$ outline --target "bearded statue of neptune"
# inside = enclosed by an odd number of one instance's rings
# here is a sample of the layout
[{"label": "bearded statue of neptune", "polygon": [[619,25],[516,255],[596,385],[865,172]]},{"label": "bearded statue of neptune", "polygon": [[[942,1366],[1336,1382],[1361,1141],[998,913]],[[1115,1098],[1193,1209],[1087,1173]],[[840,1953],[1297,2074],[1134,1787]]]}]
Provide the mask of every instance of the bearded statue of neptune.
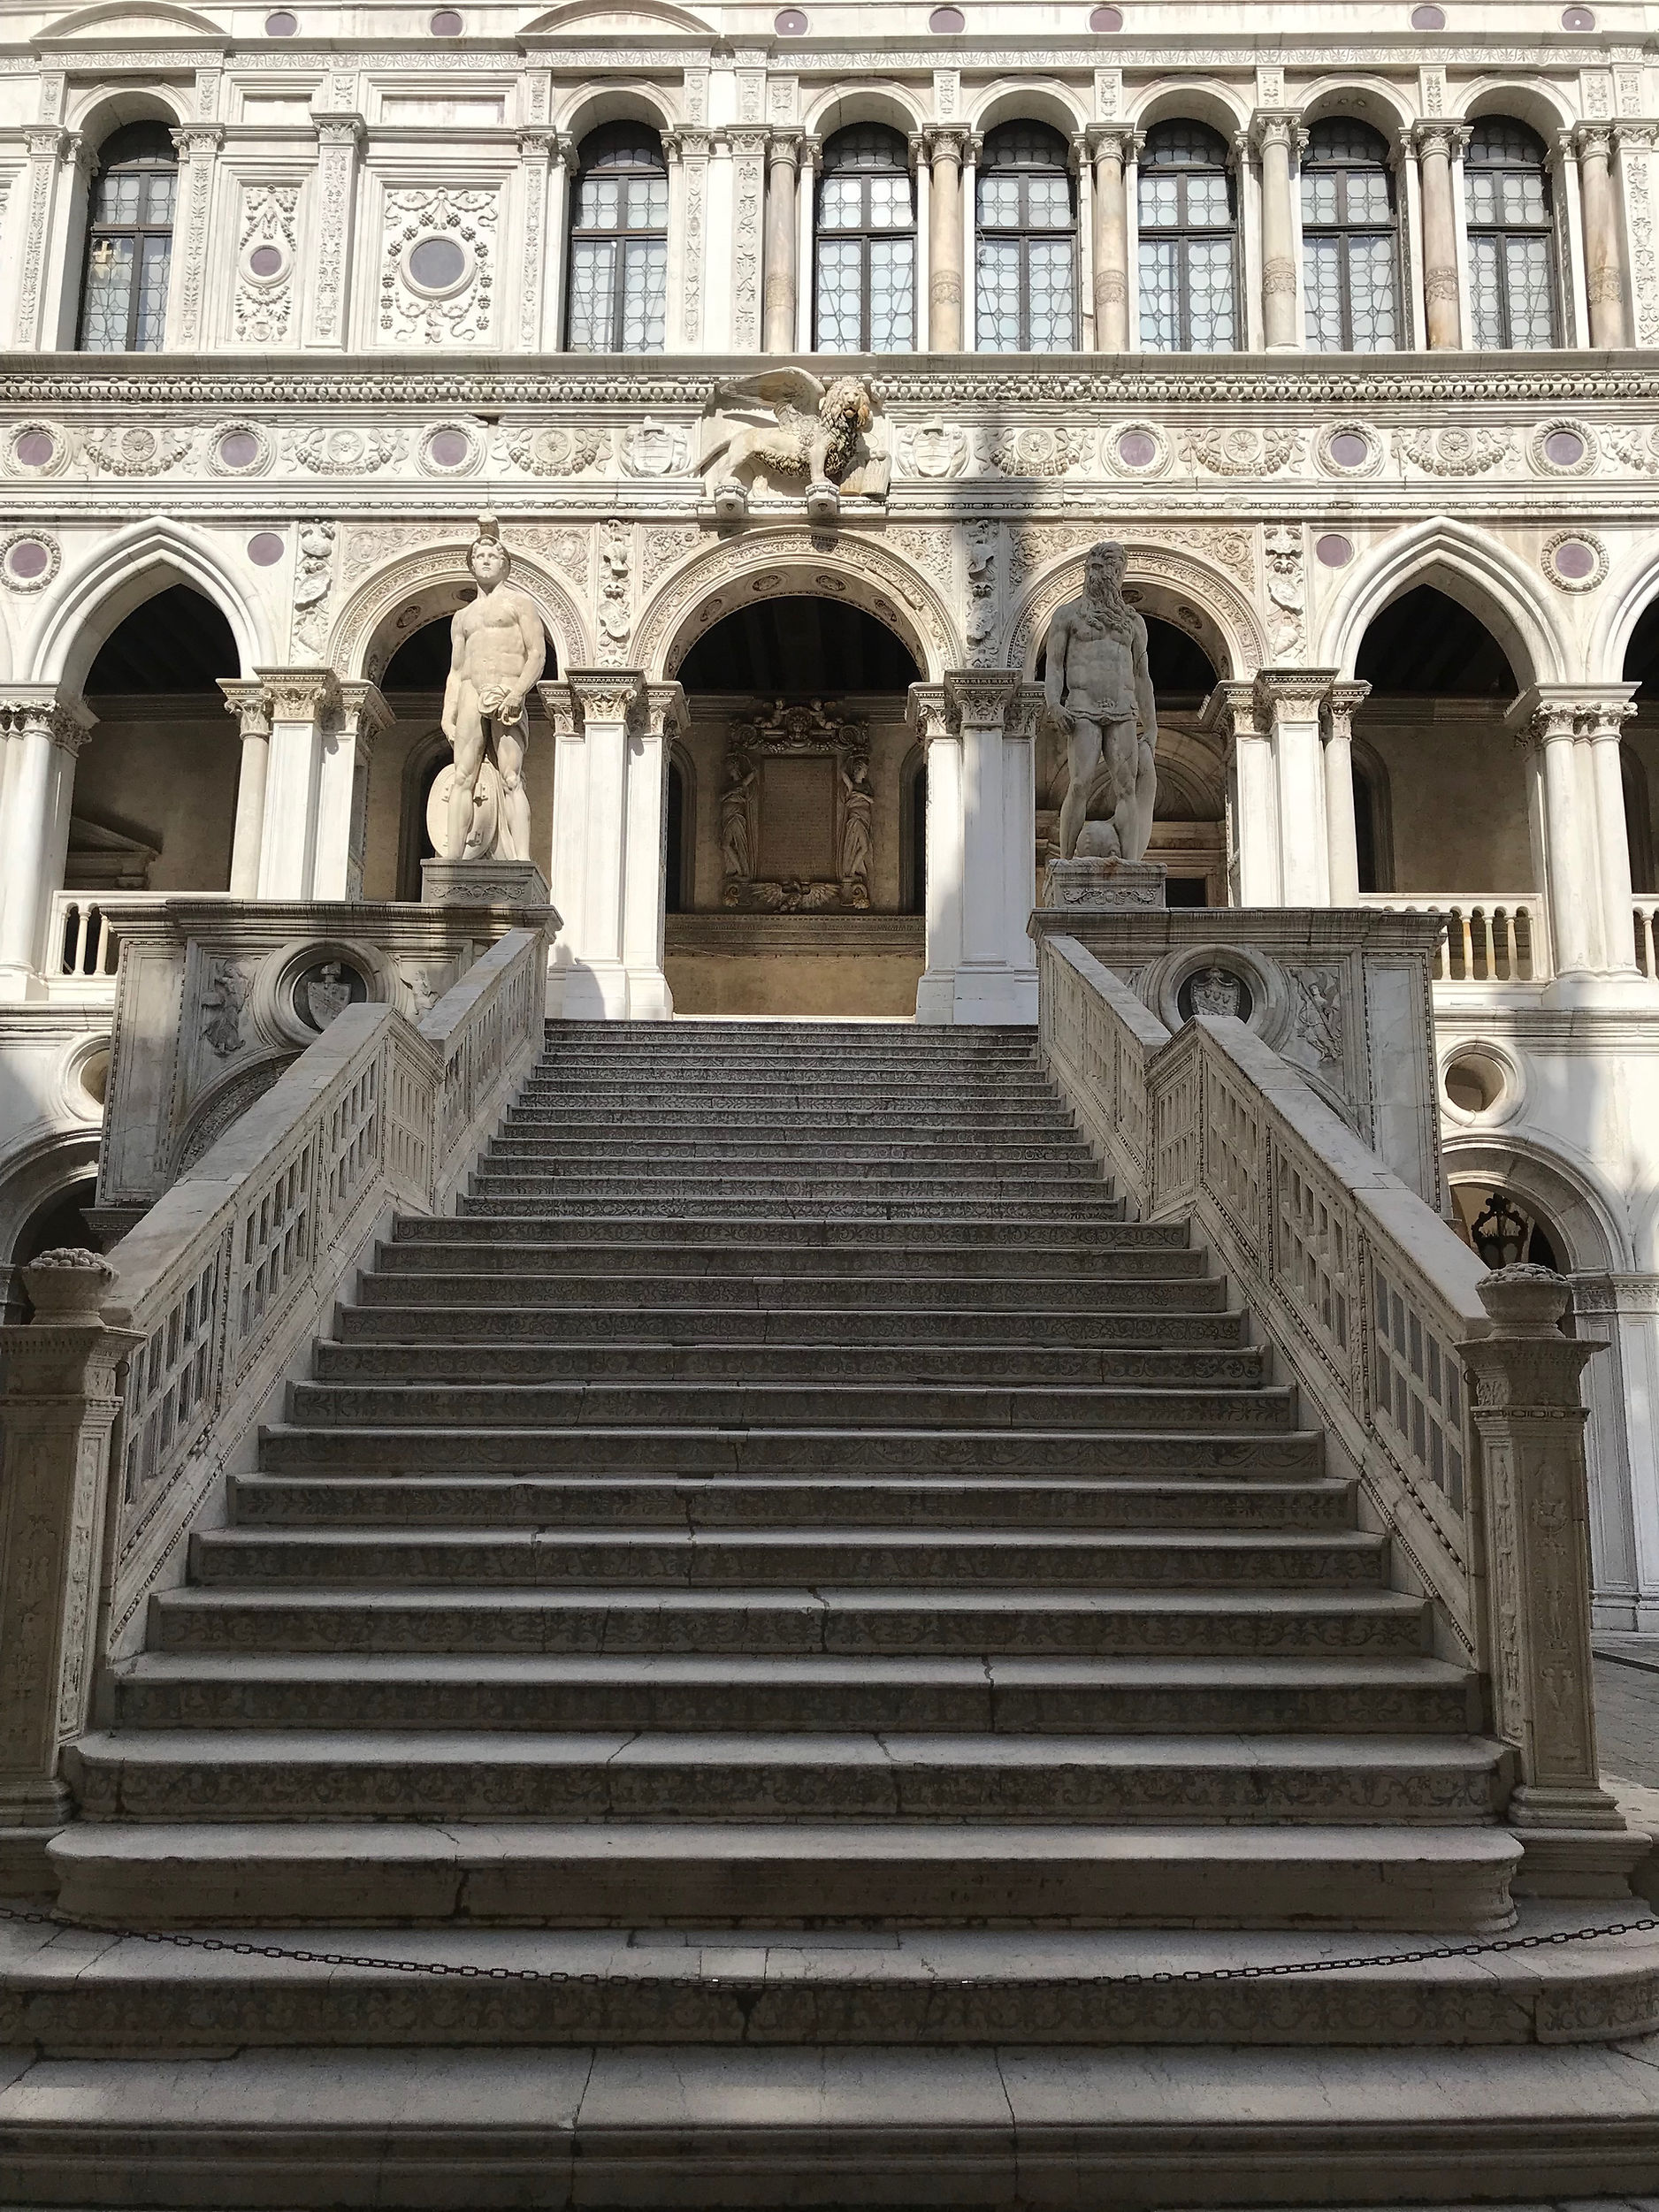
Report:
[{"label": "bearded statue of neptune", "polygon": [[1070,777],[1057,829],[1058,857],[1143,860],[1151,839],[1156,792],[1156,704],[1148,666],[1146,624],[1123,599],[1125,548],[1112,540],[1094,545],[1087,558],[1083,594],[1058,609],[1048,634],[1045,680],[1047,726],[1066,742]]}]

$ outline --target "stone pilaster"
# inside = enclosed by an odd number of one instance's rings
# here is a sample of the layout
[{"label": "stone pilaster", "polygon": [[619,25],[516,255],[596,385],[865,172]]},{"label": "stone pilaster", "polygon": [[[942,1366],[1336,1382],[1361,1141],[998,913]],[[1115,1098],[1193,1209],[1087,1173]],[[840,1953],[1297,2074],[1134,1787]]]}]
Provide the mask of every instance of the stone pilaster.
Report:
[{"label": "stone pilaster", "polygon": [[1654,153],[1659,140],[1659,125],[1650,120],[1621,119],[1614,127],[1614,141],[1617,157],[1616,190],[1621,204],[1630,306],[1636,343],[1647,347],[1659,344],[1659,248],[1655,242]]},{"label": "stone pilaster", "polygon": [[[564,971],[563,1012],[571,1018],[626,1018],[636,1012],[660,1017],[667,1011],[659,957],[654,979],[642,978],[641,1006],[632,1005],[629,967],[630,865],[661,874],[665,796],[659,790],[656,843],[649,856],[631,847],[631,781],[665,784],[666,763],[659,743],[647,770],[633,757],[631,742],[648,706],[645,679],[638,670],[572,669],[563,680],[538,686],[555,732],[555,762],[550,897],[563,919],[554,957]],[[638,796],[640,814],[647,811],[643,790]]]},{"label": "stone pilaster", "polygon": [[[520,129],[516,136],[519,158],[523,245],[517,305],[517,345],[523,352],[538,352],[543,348],[547,282],[550,275],[556,286],[561,259],[554,246],[552,175],[561,148],[560,133],[545,122]],[[563,226],[563,204],[556,210],[562,233]]]},{"label": "stone pilaster", "polygon": [[395,719],[377,687],[365,680],[349,680],[340,683],[339,708],[325,735],[320,773],[317,851],[313,876],[313,896],[321,898],[360,899],[366,832],[366,805],[369,770],[377,738]]},{"label": "stone pilaster", "polygon": [[1095,187],[1092,271],[1096,347],[1099,351],[1126,352],[1130,340],[1130,290],[1126,171],[1137,156],[1143,141],[1128,125],[1108,123],[1090,125],[1085,136],[1088,153],[1092,164]]},{"label": "stone pilaster", "polygon": [[703,346],[707,326],[707,261],[711,133],[707,128],[682,126],[664,133],[662,141],[670,174],[669,302],[670,327],[677,328],[680,342],[693,351]]},{"label": "stone pilaster", "polygon": [[1260,671],[1255,679],[1256,707],[1271,741],[1275,786],[1278,838],[1278,903],[1295,907],[1324,906],[1331,903],[1325,767],[1321,756],[1321,721],[1336,671],[1330,669],[1272,668]]},{"label": "stone pilaster", "polygon": [[752,352],[760,350],[764,241],[765,156],[770,133],[766,127],[735,126],[730,129],[733,194],[731,340],[734,352]]},{"label": "stone pilaster", "polygon": [[360,149],[366,127],[361,115],[347,112],[315,115],[318,147],[314,223],[316,238],[308,335],[310,345],[342,350],[349,344],[348,308],[353,237],[356,226],[356,182]]},{"label": "stone pilaster", "polygon": [[1419,164],[1424,233],[1423,286],[1428,347],[1432,350],[1456,349],[1462,343],[1457,247],[1458,217],[1453,187],[1452,162],[1468,142],[1469,127],[1454,122],[1424,119],[1412,126],[1408,142]]},{"label": "stone pilaster", "polygon": [[14,330],[16,345],[24,351],[57,345],[56,301],[48,292],[54,264],[53,246],[64,178],[84,151],[79,137],[56,122],[27,126],[22,133],[27,149],[25,211]]},{"label": "stone pilaster", "polygon": [[135,1332],[106,1325],[100,1308],[115,1286],[115,1270],[99,1255],[80,1250],[49,1253],[20,1271],[36,1313],[32,1324],[0,1326],[4,1379],[0,1399],[0,1618],[5,1623],[6,1664],[0,1671],[0,1826],[55,1827],[72,1815],[73,1802],[59,1772],[62,1750],[86,1728],[96,1667],[100,1576],[111,1500],[110,1441],[120,1405],[117,1382],[121,1361],[141,1339]]},{"label": "stone pilaster", "polygon": [[237,719],[241,743],[229,887],[232,895],[248,899],[257,896],[270,751],[271,697],[264,684],[256,679],[218,679],[218,686],[225,694],[226,711]]},{"label": "stone pilaster", "polygon": [[1360,891],[1352,762],[1352,716],[1372,690],[1368,682],[1333,683],[1325,697],[1322,725],[1330,904],[1343,907],[1356,904]]},{"label": "stone pilaster", "polygon": [[52,685],[14,685],[0,690],[0,735],[15,751],[5,779],[6,807],[0,827],[0,1000],[18,1000],[30,995],[42,970],[47,919],[53,893],[61,886],[66,851],[76,759],[96,720],[80,702],[65,699]]},{"label": "stone pilaster", "polygon": [[1527,1846],[1522,1887],[1564,1895],[1622,1895],[1647,1839],[1631,1840],[1615,1803],[1601,1788],[1595,1739],[1582,1369],[1603,1344],[1564,1337],[1559,1325],[1569,1302],[1569,1285],[1550,1270],[1524,1265],[1495,1270],[1477,1286],[1491,1323],[1490,1332],[1457,1346],[1473,1380],[1472,1418],[1480,1440],[1490,1661],[1495,1726],[1518,1757],[1519,1780],[1504,1817]]},{"label": "stone pilaster", "polygon": [[211,262],[211,216],[218,157],[226,138],[223,126],[215,123],[193,123],[171,131],[180,164],[168,317],[170,343],[181,350],[192,350],[204,343],[204,286]]},{"label": "stone pilaster", "polygon": [[314,896],[323,753],[327,727],[340,703],[339,685],[332,670],[311,667],[259,668],[254,673],[269,695],[271,729],[264,822],[261,836],[258,896],[263,898],[307,898]]},{"label": "stone pilaster", "polygon": [[1292,194],[1292,164],[1306,145],[1306,135],[1294,113],[1262,110],[1252,118],[1249,141],[1260,164],[1262,199],[1262,285],[1264,339],[1268,350],[1293,350],[1301,348],[1300,284],[1295,244],[1296,233]]},{"label": "stone pilaster", "polygon": [[1220,740],[1227,770],[1227,866],[1231,904],[1242,906],[1266,906],[1280,904],[1278,802],[1273,750],[1266,721],[1252,680],[1227,680],[1219,683],[1204,703],[1200,727]]}]

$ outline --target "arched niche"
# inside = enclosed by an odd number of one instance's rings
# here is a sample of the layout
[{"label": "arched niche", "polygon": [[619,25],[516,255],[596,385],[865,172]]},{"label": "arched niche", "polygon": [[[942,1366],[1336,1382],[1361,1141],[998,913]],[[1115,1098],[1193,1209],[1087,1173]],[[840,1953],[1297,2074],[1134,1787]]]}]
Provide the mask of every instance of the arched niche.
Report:
[{"label": "arched niche", "polygon": [[[386,562],[354,587],[337,616],[322,658],[340,676],[379,682],[394,653],[409,635],[432,622],[448,619],[475,594],[476,585],[466,563],[472,534],[469,530],[464,539],[410,553]],[[510,559],[509,584],[528,598],[540,614],[560,669],[592,665],[594,656],[592,637],[573,592],[530,553],[508,529],[502,531]]]}]

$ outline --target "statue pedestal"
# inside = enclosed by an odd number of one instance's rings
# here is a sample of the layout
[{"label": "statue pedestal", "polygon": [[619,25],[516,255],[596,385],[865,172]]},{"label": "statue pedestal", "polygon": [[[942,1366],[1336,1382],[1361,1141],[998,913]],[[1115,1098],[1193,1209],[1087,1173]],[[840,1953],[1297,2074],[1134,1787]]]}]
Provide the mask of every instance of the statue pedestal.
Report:
[{"label": "statue pedestal", "polygon": [[517,908],[541,908],[549,905],[548,886],[541,872],[533,861],[502,858],[485,858],[455,861],[432,858],[422,861],[422,902],[423,905],[477,907],[503,905]]},{"label": "statue pedestal", "polygon": [[1117,858],[1079,857],[1069,860],[1052,859],[1048,863],[1043,904],[1045,908],[1100,912],[1166,908],[1166,866],[1145,860],[1131,862]]}]

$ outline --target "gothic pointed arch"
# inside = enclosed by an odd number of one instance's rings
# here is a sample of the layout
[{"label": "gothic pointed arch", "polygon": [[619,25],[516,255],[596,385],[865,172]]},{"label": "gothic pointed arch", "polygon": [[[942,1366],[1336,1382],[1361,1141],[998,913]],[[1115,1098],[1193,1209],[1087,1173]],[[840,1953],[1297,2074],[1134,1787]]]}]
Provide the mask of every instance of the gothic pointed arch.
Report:
[{"label": "gothic pointed arch", "polygon": [[271,613],[251,599],[219,542],[190,525],[164,515],[133,522],[105,538],[90,559],[60,577],[43,607],[34,637],[19,662],[24,679],[79,690],[105,640],[132,611],[172,585],[185,584],[211,601],[225,617],[235,642],[242,676],[250,675],[258,665],[279,665],[286,660],[286,629],[279,646]]},{"label": "gothic pointed arch", "polygon": [[1414,586],[1428,584],[1461,606],[1484,625],[1502,647],[1519,690],[1533,683],[1570,681],[1576,659],[1536,581],[1516,556],[1487,532],[1441,515],[1415,523],[1365,556],[1326,609],[1309,660],[1351,676],[1365,634],[1378,614]]}]

